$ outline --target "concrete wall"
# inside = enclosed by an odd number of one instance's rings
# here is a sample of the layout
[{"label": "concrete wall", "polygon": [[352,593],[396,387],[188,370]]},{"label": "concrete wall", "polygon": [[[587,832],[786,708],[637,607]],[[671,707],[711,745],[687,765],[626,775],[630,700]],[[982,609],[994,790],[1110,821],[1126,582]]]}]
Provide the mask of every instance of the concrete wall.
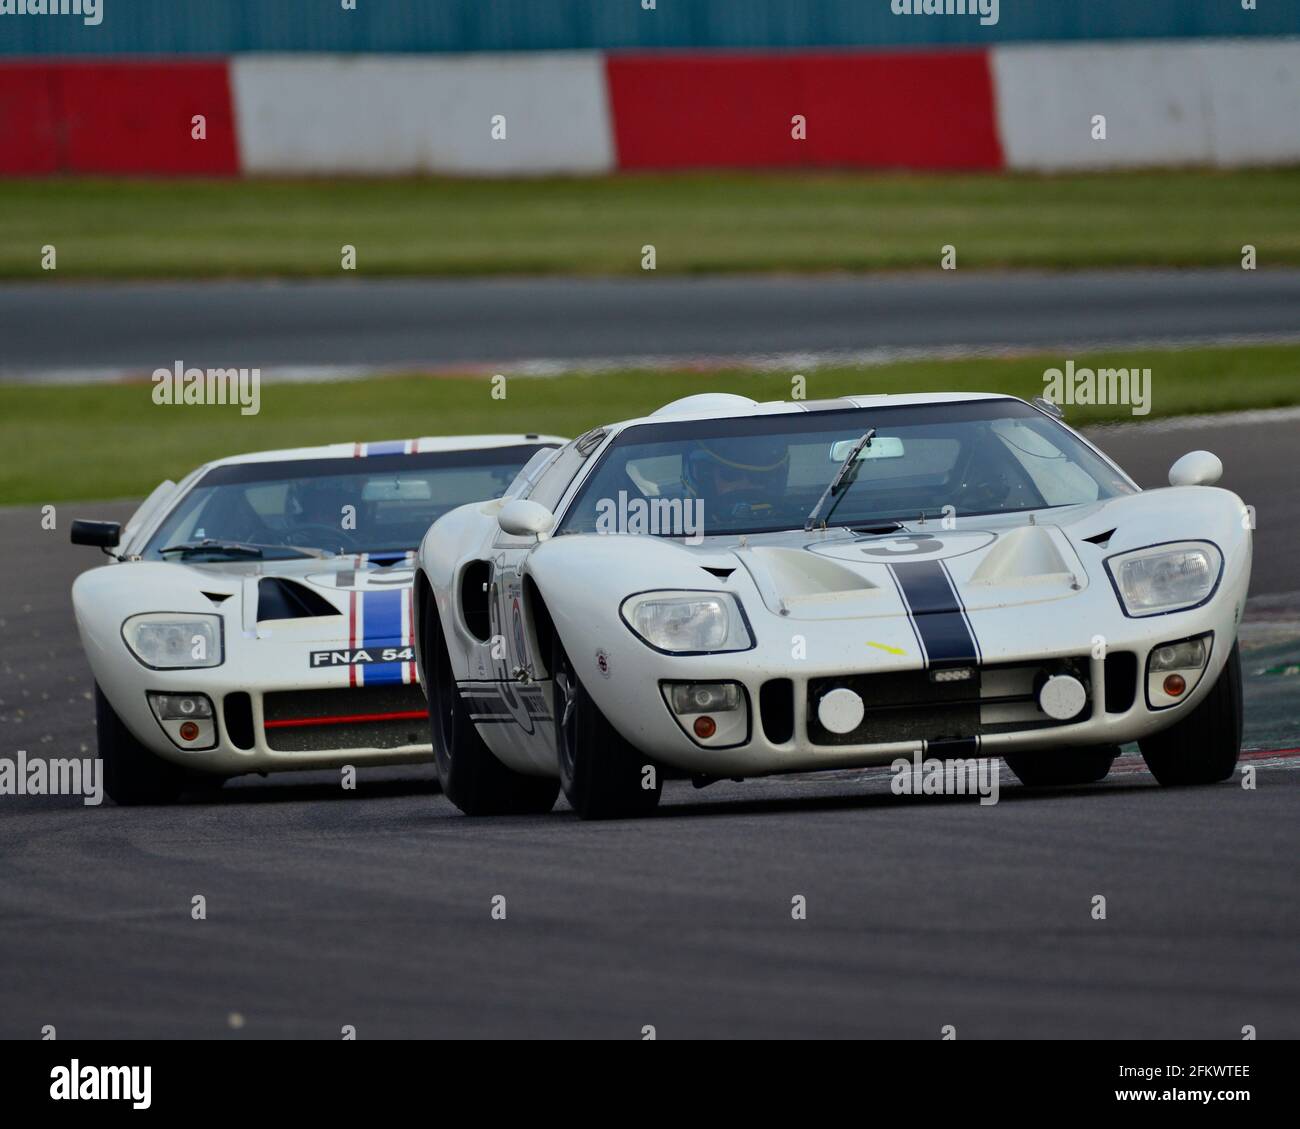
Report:
[{"label": "concrete wall", "polygon": [[[1254,42],[1227,41],[996,47],[991,53],[1000,129],[1009,168],[1051,170],[1190,165],[1228,166],[1292,162],[1300,158],[1300,44],[1294,41]],[[1092,140],[1092,116],[1106,117],[1106,141]]]},{"label": "concrete wall", "polygon": [[[597,173],[612,170],[614,159],[603,59],[598,53],[545,53],[512,56],[478,55],[441,58],[356,56],[245,56],[234,59],[231,73],[243,171],[250,174],[417,173],[487,174]],[[505,141],[492,138],[492,118],[504,116]]]},{"label": "concrete wall", "polygon": [[[1031,45],[903,51],[773,52],[545,52],[521,54],[385,56],[239,55],[230,59],[146,61],[59,60],[0,63],[0,175],[86,174],[251,175],[417,174],[524,175],[694,168],[845,168],[1069,170],[1190,165],[1233,166],[1300,162],[1300,43],[1299,39]],[[194,115],[207,118],[207,140],[191,137]],[[1106,116],[1106,140],[1092,139],[1092,118]],[[505,140],[491,136],[496,115],[505,116]],[[807,136],[795,136],[795,116],[804,118]]]}]

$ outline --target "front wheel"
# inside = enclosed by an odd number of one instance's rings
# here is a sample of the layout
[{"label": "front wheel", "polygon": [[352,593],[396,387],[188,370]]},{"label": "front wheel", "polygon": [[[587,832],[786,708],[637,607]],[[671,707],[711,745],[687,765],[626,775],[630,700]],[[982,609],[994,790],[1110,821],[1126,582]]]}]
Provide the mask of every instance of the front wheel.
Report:
[{"label": "front wheel", "polygon": [[552,662],[558,759],[561,785],[569,803],[583,820],[646,816],[658,805],[662,789],[661,772],[620,735],[600,711],[575,671],[557,636],[554,640]]},{"label": "front wheel", "polygon": [[466,815],[539,814],[552,810],[560,785],[555,779],[518,773],[504,765],[488,747],[477,730],[455,681],[447,644],[435,611],[430,610],[424,657],[432,742],[442,792]]},{"label": "front wheel", "polygon": [[154,755],[137,740],[121,720],[96,682],[95,689],[96,723],[98,751],[103,767],[104,790],[118,806],[130,806],[173,803],[181,796],[188,777],[182,768]]},{"label": "front wheel", "polygon": [[1198,706],[1173,726],[1139,742],[1140,750],[1148,768],[1162,786],[1211,784],[1228,779],[1234,771],[1240,752],[1243,722],[1241,665],[1238,645],[1234,643],[1228,661],[1214,686]]},{"label": "front wheel", "polygon": [[1117,745],[1086,748],[1047,749],[1034,753],[1005,755],[1005,762],[1025,786],[1066,786],[1096,783],[1105,778],[1119,753]]}]

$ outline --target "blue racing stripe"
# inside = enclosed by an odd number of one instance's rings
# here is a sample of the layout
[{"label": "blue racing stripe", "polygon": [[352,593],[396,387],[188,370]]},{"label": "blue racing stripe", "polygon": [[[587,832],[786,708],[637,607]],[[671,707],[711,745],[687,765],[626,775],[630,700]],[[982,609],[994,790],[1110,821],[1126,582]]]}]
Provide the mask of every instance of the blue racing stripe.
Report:
[{"label": "blue racing stripe", "polygon": [[978,646],[941,560],[922,562],[901,562],[890,565],[926,654],[927,664],[930,668],[973,665],[979,662]]},{"label": "blue racing stripe", "polygon": [[[402,589],[367,590],[362,593],[364,602],[363,617],[364,636],[362,646],[367,650],[381,650],[387,647],[401,648],[403,631],[402,614]],[[402,684],[403,662],[372,663],[365,666],[364,679],[366,685]]]},{"label": "blue racing stripe", "polygon": [[367,444],[366,449],[366,456],[397,455],[406,453],[407,441],[389,441]]}]

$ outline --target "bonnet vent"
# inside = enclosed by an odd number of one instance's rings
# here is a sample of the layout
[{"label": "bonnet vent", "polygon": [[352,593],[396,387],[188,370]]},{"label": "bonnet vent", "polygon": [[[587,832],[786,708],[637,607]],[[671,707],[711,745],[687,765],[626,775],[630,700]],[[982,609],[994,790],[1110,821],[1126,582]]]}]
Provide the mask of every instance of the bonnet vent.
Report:
[{"label": "bonnet vent", "polygon": [[336,607],[322,596],[302,584],[280,578],[264,578],[259,582],[257,622],[328,616],[335,616],[343,614]]},{"label": "bonnet vent", "polygon": [[1114,528],[1083,539],[1088,542],[1099,546],[1105,548],[1116,531]]}]

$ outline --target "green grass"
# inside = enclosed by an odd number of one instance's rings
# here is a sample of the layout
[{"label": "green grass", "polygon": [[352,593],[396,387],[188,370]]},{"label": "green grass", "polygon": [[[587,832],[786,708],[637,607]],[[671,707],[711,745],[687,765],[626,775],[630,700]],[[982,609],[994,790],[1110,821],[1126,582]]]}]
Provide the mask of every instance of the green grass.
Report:
[{"label": "green grass", "polygon": [[[177,478],[202,461],[246,451],[344,441],[371,441],[425,434],[534,431],[574,436],[590,426],[643,414],[676,397],[705,390],[739,392],[760,399],[789,399],[792,385],[787,373],[653,371],[509,378],[506,399],[494,399],[488,379],[412,376],[340,383],[263,385],[260,415],[244,417],[232,406],[165,407],[152,404],[152,385],[0,386],[0,503],[10,504],[141,496],[164,477]],[[1300,404],[1300,346],[1260,347],[1080,354],[1075,365],[1151,368],[1151,416]],[[991,391],[1031,397],[1044,392],[1043,370],[1064,363],[1061,355],[1017,358],[914,361],[879,366],[825,368],[807,374],[807,399],[880,392]],[[1067,409],[1067,420],[1074,424],[1133,418],[1125,407],[1076,407]]]},{"label": "green grass", "polygon": [[1257,246],[1262,267],[1300,262],[1300,169],[1217,172],[1185,171],[1056,176],[805,174],[705,174],[521,181],[431,179],[330,181],[0,181],[0,278],[42,277],[41,247],[56,246],[59,278],[339,276],[342,245],[357,247],[359,275],[639,273],[643,245],[654,244],[661,273],[937,268],[944,244],[956,246],[959,268],[1238,265],[1243,243]]}]

